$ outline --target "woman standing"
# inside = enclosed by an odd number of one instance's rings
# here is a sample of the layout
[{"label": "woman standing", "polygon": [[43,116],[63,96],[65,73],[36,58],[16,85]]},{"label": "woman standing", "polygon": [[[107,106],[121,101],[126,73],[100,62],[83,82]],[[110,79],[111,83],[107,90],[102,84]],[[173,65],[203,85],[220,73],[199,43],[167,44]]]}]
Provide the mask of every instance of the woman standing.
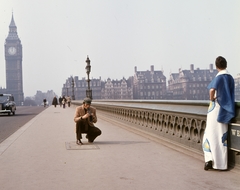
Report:
[{"label": "woman standing", "polygon": [[65,96],[63,96],[62,101],[63,108],[65,108],[66,100]]},{"label": "woman standing", "polygon": [[52,101],[52,105],[54,105],[56,107],[58,103],[56,96],[55,96]]},{"label": "woman standing", "polygon": [[60,95],[59,100],[60,107],[62,107],[62,97]]},{"label": "woman standing", "polygon": [[203,147],[205,163],[204,168],[205,170],[212,169],[226,170],[228,165],[227,140],[228,124],[235,115],[235,103],[234,90],[235,86],[233,77],[230,75],[226,69],[227,67],[227,62],[225,58],[220,56],[216,58],[215,65],[218,73],[208,86],[209,92],[210,104],[208,110],[206,127],[205,132],[203,138]]}]

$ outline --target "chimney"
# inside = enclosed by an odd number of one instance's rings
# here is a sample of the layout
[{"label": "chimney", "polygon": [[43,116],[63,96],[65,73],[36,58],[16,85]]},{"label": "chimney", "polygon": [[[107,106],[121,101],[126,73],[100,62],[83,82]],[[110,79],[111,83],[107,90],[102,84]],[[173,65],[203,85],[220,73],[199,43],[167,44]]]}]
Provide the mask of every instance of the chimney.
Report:
[{"label": "chimney", "polygon": [[135,74],[137,71],[137,66],[135,66],[134,68]]},{"label": "chimney", "polygon": [[210,72],[212,73],[213,71],[213,64],[210,64],[209,67]]},{"label": "chimney", "polygon": [[194,65],[192,63],[190,66],[190,72],[193,73],[194,73]]},{"label": "chimney", "polygon": [[154,72],[154,65],[151,65],[151,72]]}]

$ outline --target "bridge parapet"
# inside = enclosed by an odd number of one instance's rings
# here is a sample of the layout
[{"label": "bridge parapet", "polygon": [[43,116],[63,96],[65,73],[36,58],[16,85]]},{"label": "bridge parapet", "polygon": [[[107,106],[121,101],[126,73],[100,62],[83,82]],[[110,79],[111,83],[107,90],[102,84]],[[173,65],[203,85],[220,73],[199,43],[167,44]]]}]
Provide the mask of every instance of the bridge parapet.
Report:
[{"label": "bridge parapet", "polygon": [[[209,103],[208,101],[186,101],[178,100],[180,101],[173,100],[169,101],[153,100],[94,100],[92,103],[94,107],[106,113],[108,117],[121,122],[127,123],[136,128],[162,138],[170,140],[178,144],[183,147],[196,151],[202,154],[202,140],[206,124],[206,116]],[[230,144],[229,151],[230,159],[231,164],[240,164],[240,160],[237,152],[240,151],[240,115],[239,111],[240,106],[240,102],[236,102],[236,115],[229,127],[230,132],[229,137]],[[235,136],[231,133],[232,127],[235,132]],[[80,104],[83,102],[76,102],[75,100],[74,104]],[[234,142],[230,142],[233,136]],[[237,131],[239,131],[239,136],[237,135]]]}]

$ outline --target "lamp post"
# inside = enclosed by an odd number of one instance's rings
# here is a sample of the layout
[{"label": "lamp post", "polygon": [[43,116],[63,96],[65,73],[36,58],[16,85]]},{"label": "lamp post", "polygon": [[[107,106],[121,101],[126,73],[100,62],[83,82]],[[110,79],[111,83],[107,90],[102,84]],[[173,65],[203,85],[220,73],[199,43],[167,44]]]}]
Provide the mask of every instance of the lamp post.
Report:
[{"label": "lamp post", "polygon": [[72,90],[72,100],[75,100],[74,89],[74,80],[72,76],[72,84],[71,82]]},{"label": "lamp post", "polygon": [[92,90],[90,88],[90,81],[92,80],[89,79],[89,75],[91,71],[91,69],[90,60],[88,56],[87,57],[86,64],[87,62],[87,64],[85,68],[87,75],[87,80],[86,80],[88,84],[88,87],[86,91],[86,97],[90,98],[91,100],[92,98]]}]

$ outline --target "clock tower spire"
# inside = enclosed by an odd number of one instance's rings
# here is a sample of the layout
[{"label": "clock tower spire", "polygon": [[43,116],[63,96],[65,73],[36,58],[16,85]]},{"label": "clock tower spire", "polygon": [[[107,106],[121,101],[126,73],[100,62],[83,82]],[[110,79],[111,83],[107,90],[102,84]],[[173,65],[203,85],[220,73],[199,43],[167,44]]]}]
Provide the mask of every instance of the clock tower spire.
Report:
[{"label": "clock tower spire", "polygon": [[21,105],[24,101],[23,91],[22,68],[22,45],[17,33],[17,28],[14,19],[13,15],[12,13],[12,18],[9,27],[9,32],[7,37],[5,41],[5,53],[6,73],[6,87],[7,93],[12,94],[14,95],[15,101],[17,105]]},{"label": "clock tower spire", "polygon": [[15,24],[14,17],[13,18],[13,14],[12,12],[12,17],[11,22],[9,26],[9,32],[8,36],[6,40],[11,40],[18,39],[17,28]]}]

